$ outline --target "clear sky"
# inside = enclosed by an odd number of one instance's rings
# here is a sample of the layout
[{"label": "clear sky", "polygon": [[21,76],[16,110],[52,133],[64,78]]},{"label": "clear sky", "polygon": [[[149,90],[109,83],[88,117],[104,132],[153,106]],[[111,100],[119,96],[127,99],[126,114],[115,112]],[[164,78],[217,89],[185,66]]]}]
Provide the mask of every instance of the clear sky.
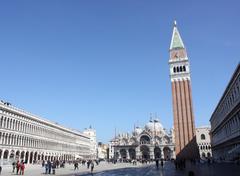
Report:
[{"label": "clear sky", "polygon": [[184,0],[168,1],[150,0],[68,0],[62,1],[58,0],[20,1],[5,0],[0,2],[0,57],[1,75],[0,98],[28,111],[71,128],[82,130],[91,124],[97,131],[98,141],[108,142],[114,135],[115,126],[118,132],[131,132],[135,123],[142,126],[148,121],[150,112],[157,113],[163,126],[169,129],[173,124],[171,88],[168,63],[169,55],[168,51],[171,38],[174,18],[178,23],[178,28],[188,52],[191,66],[191,71],[194,109],[196,121],[196,126],[208,125],[210,117],[240,59],[240,33],[240,1],[227,0],[223,1],[215,0],[210,1]]}]

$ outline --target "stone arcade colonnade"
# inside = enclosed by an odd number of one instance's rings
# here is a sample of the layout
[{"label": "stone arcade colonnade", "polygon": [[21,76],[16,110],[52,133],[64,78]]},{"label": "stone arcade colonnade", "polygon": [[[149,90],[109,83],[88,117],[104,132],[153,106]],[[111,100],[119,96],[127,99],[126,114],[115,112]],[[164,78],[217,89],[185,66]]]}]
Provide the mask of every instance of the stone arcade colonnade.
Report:
[{"label": "stone arcade colonnade", "polygon": [[118,160],[119,158],[124,159],[164,159],[168,160],[174,158],[175,158],[174,147],[173,145],[163,145],[159,146],[147,145],[140,145],[136,147],[130,146],[115,146],[115,156]]},{"label": "stone arcade colonnade", "polygon": [[16,108],[4,102],[0,102],[0,159],[6,160],[8,161],[14,159],[24,160],[27,163],[32,163],[48,159],[52,160],[56,159],[65,160],[72,160],[78,157],[88,158],[90,155],[90,139],[88,136],[81,133],[77,131],[71,130],[52,122],[45,120],[41,119],[38,117]]}]

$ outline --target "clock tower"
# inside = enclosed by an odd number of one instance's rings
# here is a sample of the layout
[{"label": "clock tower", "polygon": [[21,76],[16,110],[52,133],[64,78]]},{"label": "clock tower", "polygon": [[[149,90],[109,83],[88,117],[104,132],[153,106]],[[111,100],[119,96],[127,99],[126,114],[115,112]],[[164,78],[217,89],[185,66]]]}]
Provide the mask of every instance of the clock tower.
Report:
[{"label": "clock tower", "polygon": [[175,145],[176,145],[175,150],[177,158],[178,157],[191,158],[194,154],[193,145],[195,138],[195,126],[193,109],[192,100],[191,81],[190,74],[190,68],[189,61],[185,47],[177,27],[176,20],[174,24],[169,53],[170,51],[169,67],[170,65],[170,74],[172,90],[173,113],[174,119],[174,123]]}]

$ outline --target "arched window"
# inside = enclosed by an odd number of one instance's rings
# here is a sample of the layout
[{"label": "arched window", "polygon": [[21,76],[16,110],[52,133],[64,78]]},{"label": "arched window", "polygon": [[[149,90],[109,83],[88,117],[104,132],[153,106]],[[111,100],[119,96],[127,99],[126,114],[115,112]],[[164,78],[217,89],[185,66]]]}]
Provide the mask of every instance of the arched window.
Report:
[{"label": "arched window", "polygon": [[0,127],[3,127],[3,120],[4,122],[3,117],[2,115],[0,123]]},{"label": "arched window", "polygon": [[9,127],[9,118],[7,118],[7,130]]},{"label": "arched window", "polygon": [[183,70],[185,73],[186,69],[186,68],[187,67],[183,66]]},{"label": "arched window", "polygon": [[201,134],[201,140],[205,140],[205,135],[203,134]]},{"label": "arched window", "polygon": [[177,67],[177,72],[179,72],[179,67]]},{"label": "arched window", "polygon": [[176,67],[174,67],[173,70],[174,73],[176,73]]},{"label": "arched window", "polygon": [[184,71],[183,70],[181,65],[180,68],[180,72]]}]

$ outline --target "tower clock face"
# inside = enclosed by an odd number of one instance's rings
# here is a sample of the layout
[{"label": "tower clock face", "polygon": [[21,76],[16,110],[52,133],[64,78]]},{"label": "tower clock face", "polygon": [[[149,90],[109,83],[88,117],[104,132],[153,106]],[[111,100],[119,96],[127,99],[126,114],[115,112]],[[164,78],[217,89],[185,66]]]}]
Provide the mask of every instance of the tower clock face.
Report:
[{"label": "tower clock face", "polygon": [[179,52],[175,52],[174,54],[174,58],[179,58]]},{"label": "tower clock face", "polygon": [[173,59],[182,58],[186,57],[186,53],[184,49],[180,49],[182,50],[172,51],[171,50],[172,54],[171,52],[171,58]]}]

